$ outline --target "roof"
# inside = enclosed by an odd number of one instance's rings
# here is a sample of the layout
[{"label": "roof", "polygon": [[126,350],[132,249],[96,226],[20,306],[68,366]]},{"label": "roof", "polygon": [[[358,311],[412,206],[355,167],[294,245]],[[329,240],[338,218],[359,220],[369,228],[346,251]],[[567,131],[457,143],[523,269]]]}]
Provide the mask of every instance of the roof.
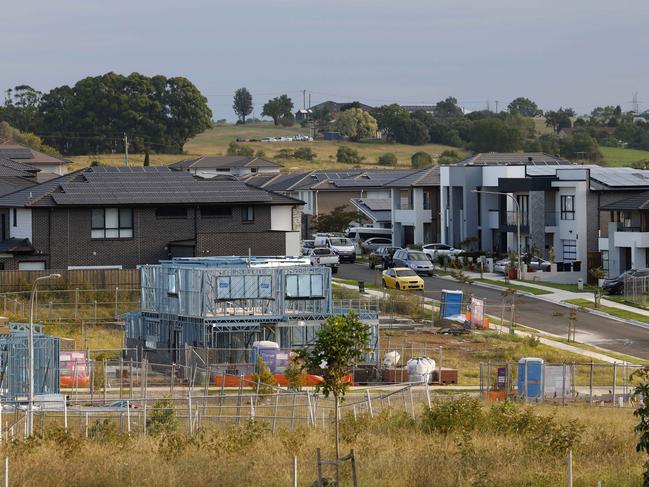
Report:
[{"label": "roof", "polygon": [[556,176],[558,171],[575,170],[588,169],[590,180],[590,188],[593,190],[618,190],[623,189],[636,190],[649,189],[649,170],[643,170],[626,167],[604,167],[593,164],[587,164],[583,165],[576,165],[568,167],[548,166],[529,166],[525,169],[528,176]]},{"label": "roof", "polygon": [[22,252],[29,253],[35,251],[31,242],[28,238],[10,238],[6,240],[0,241],[0,253],[15,253]]},{"label": "roof", "polygon": [[278,168],[282,165],[260,158],[254,157],[232,156],[204,156],[197,159],[182,160],[168,166],[175,170],[195,169],[215,169],[238,168]]},{"label": "roof", "polygon": [[362,198],[352,198],[351,201],[353,205],[370,219],[375,222],[391,222],[391,200],[388,198],[381,199],[375,198],[360,199]]},{"label": "roof", "polygon": [[183,171],[174,171],[166,167],[105,167],[100,166],[84,169],[26,189],[15,192],[0,198],[0,207],[43,207],[62,206],[153,205],[176,204],[230,204],[234,203],[265,204],[303,204],[302,201],[249,185],[242,181],[222,180],[203,180]]},{"label": "roof", "polygon": [[602,210],[645,210],[649,209],[649,191],[646,191],[621,200],[604,205],[599,208]]},{"label": "roof", "polygon": [[507,166],[512,165],[570,165],[574,163],[556,156],[539,152],[515,153],[500,153],[493,152],[489,153],[479,153],[464,159],[455,164],[456,166],[493,165]]},{"label": "roof", "polygon": [[[3,167],[10,168],[23,173],[27,176],[31,176],[31,173],[36,173],[41,170],[26,163],[20,162],[15,162],[14,160],[4,157],[0,157],[0,163]],[[12,175],[17,175],[16,173]]]},{"label": "roof", "polygon": [[66,165],[71,163],[72,161],[45,153],[23,145],[9,142],[0,143],[0,158],[10,159],[15,162],[26,164],[49,165]]},{"label": "roof", "polygon": [[[339,112],[343,106],[348,105],[355,102],[352,101],[348,102],[336,102],[329,100],[320,103],[309,108],[313,111],[325,108],[329,110],[330,112],[335,113]],[[361,109],[368,111],[374,108],[374,107],[361,103],[359,103]]]},{"label": "roof", "polygon": [[395,180],[389,184],[389,186],[396,187],[410,187],[439,186],[440,182],[440,172],[439,167],[430,167],[430,168],[419,170],[403,177]]}]

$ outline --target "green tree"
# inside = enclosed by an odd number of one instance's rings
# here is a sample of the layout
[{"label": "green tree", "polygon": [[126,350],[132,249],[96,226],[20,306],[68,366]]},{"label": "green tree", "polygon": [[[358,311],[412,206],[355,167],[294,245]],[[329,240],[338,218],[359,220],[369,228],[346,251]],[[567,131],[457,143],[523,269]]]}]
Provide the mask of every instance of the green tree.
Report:
[{"label": "green tree", "polygon": [[280,119],[289,115],[292,114],[293,104],[292,100],[285,94],[284,94],[268,101],[263,107],[261,115],[271,117],[275,125],[278,125]]},{"label": "green tree", "polygon": [[358,151],[354,149],[347,146],[340,146],[337,151],[336,156],[337,163],[338,162],[353,164],[360,164],[366,158],[360,155]]},{"label": "green tree", "polygon": [[359,108],[351,108],[338,114],[335,123],[335,129],[342,134],[348,136],[350,140],[357,141],[363,138],[374,137],[379,129],[376,120],[367,112]]},{"label": "green tree", "polygon": [[378,161],[377,161],[379,165],[390,166],[396,166],[397,164],[397,158],[395,154],[393,153],[385,153],[378,157]]},{"label": "green tree", "polygon": [[35,132],[38,128],[38,111],[42,93],[27,85],[20,85],[6,91],[5,103],[2,117],[13,126],[22,131],[29,132]]},{"label": "green tree", "polygon": [[525,97],[517,97],[508,105],[507,110],[512,114],[518,114],[527,117],[534,117],[542,115],[543,111],[539,108],[537,104],[531,100]]},{"label": "green tree", "polygon": [[156,435],[164,433],[172,433],[177,429],[178,423],[174,409],[174,404],[170,397],[165,397],[154,402],[147,418],[147,431],[149,434]]},{"label": "green tree", "polygon": [[313,161],[318,155],[309,147],[301,147],[294,150],[292,156],[293,158],[308,161]]},{"label": "green tree", "polygon": [[247,116],[252,113],[253,107],[253,99],[251,93],[244,87],[243,87],[236,90],[233,100],[233,109],[239,120],[243,124],[245,124]]},{"label": "green tree", "polygon": [[[649,455],[649,366],[645,366],[631,373],[631,380],[636,379],[640,382],[635,387],[633,396],[639,398],[638,405],[636,409],[633,413],[635,417],[639,418],[639,423],[635,426],[634,431],[640,435],[636,447],[636,452],[644,452]],[[643,487],[649,487],[649,460],[644,462],[643,483]]]},{"label": "green tree", "polygon": [[421,145],[426,144],[429,140],[429,131],[425,124],[419,120],[410,118],[412,119],[403,120],[398,123],[395,128],[395,137],[397,142],[399,143],[411,145]]},{"label": "green tree", "polygon": [[438,159],[438,165],[445,165],[452,164],[461,160],[460,154],[456,151],[451,149],[443,150]]},{"label": "green tree", "polygon": [[474,151],[479,152],[514,152],[520,150],[523,144],[523,139],[519,130],[509,125],[503,121],[497,118],[486,118],[474,122],[471,138],[471,146]]},{"label": "green tree", "polygon": [[390,105],[384,105],[373,110],[372,111],[372,116],[376,119],[378,127],[381,131],[384,138],[389,142],[395,142],[395,129],[401,122],[410,119],[410,114],[406,109],[397,104],[392,104]]},{"label": "green tree", "polygon": [[351,371],[352,367],[359,363],[369,351],[370,330],[368,326],[359,320],[355,314],[351,314],[332,317],[326,320],[317,332],[314,344],[310,347],[299,351],[298,355],[304,362],[305,370],[319,369],[325,364],[323,376],[323,381],[316,386],[316,390],[326,397],[333,395],[335,410],[335,430],[336,460],[340,459],[339,436],[339,406],[349,387],[349,382],[345,380],[345,376]]},{"label": "green tree", "polygon": [[546,126],[552,128],[557,135],[563,128],[568,128],[572,127],[572,122],[571,118],[575,116],[575,113],[573,109],[560,107],[558,111],[546,111],[545,114]]},{"label": "green tree", "polygon": [[432,166],[433,160],[430,154],[422,151],[414,153],[411,159],[411,166],[418,169],[427,167]]},{"label": "green tree", "polygon": [[434,112],[436,117],[443,118],[455,118],[462,117],[464,113],[462,109],[458,104],[457,99],[453,97],[449,97],[444,100],[440,101],[436,103]]},{"label": "green tree", "polygon": [[566,137],[560,140],[561,155],[569,159],[584,160],[596,162],[602,159],[602,154],[599,150],[599,146],[596,140],[586,132],[579,131],[574,133],[572,137]]},{"label": "green tree", "polygon": [[345,205],[338,206],[330,213],[316,216],[313,221],[313,227],[320,232],[342,232],[349,226],[350,222],[354,221],[358,216],[356,211],[349,211]]}]

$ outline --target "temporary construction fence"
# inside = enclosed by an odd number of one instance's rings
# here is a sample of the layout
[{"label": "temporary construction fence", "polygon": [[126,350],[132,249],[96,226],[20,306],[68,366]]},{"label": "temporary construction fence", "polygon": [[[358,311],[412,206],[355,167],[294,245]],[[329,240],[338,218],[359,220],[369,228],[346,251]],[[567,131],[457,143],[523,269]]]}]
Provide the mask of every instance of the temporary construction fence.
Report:
[{"label": "temporary construction fence", "polygon": [[[140,302],[140,292],[138,288],[127,287],[123,288],[115,287],[114,288],[86,289],[79,288],[64,290],[41,290],[35,293],[34,306],[34,320],[50,322],[71,322],[83,320],[101,321],[109,319],[113,320],[120,315],[139,308]],[[2,310],[3,316],[10,316],[16,319],[29,319],[31,292],[26,290],[21,292],[9,292],[0,294],[0,306]]]},{"label": "temporary construction fence", "polygon": [[46,270],[4,270],[0,271],[0,292],[23,291],[30,290],[35,279],[44,276],[54,273],[60,274],[62,278],[46,282],[40,285],[41,289],[58,289],[91,288],[95,289],[112,288],[138,288],[140,283],[140,273],[138,269],[48,269]]},{"label": "temporary construction fence", "polygon": [[624,296],[625,300],[641,306],[649,306],[649,276],[633,277],[635,276],[625,276],[624,281]]},{"label": "temporary construction fence", "polygon": [[570,402],[578,402],[619,407],[632,407],[634,400],[634,389],[638,382],[632,376],[633,372],[644,366],[625,363],[543,363],[541,367],[539,359],[532,358],[514,362],[497,363],[485,362],[480,364],[480,393],[483,398],[501,400],[507,398],[512,398],[530,402],[547,402],[563,404]]}]

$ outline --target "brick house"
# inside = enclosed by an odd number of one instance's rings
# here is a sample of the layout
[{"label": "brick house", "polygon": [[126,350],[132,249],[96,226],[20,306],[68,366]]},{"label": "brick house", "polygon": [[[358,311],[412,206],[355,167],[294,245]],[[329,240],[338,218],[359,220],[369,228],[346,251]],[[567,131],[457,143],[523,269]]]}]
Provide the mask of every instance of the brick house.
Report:
[{"label": "brick house", "polygon": [[244,255],[299,255],[302,201],[230,179],[201,180],[187,172],[155,167],[92,167],[0,197],[0,221],[4,222],[3,239],[0,243],[0,269],[60,269],[89,266],[116,266],[130,268],[177,256]]}]

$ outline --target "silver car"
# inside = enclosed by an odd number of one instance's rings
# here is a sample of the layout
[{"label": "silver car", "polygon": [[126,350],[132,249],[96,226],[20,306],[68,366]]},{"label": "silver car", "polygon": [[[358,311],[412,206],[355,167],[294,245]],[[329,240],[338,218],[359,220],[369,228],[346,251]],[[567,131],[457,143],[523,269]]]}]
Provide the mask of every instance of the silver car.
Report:
[{"label": "silver car", "polygon": [[419,274],[427,274],[431,277],[433,275],[434,267],[428,256],[423,252],[418,250],[404,249],[400,249],[393,255],[393,267],[407,267]]},{"label": "silver car", "polygon": [[382,237],[373,237],[364,241],[361,245],[364,253],[370,253],[376,250],[381,247],[390,246],[392,245],[392,241],[390,238]]},{"label": "silver car", "polygon": [[440,257],[454,257],[458,256],[464,252],[460,249],[456,249],[449,245],[441,243],[434,243],[430,244],[422,245],[422,251],[432,259],[437,259]]}]

